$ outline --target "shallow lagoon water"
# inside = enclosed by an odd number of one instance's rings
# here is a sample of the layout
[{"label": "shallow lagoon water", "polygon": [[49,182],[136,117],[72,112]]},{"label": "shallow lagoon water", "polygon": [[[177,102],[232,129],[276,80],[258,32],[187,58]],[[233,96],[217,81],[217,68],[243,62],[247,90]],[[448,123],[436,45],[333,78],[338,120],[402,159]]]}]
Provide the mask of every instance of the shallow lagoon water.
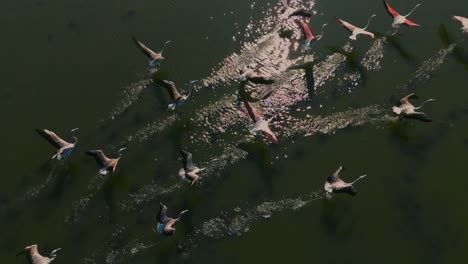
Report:
[{"label": "shallow lagoon water", "polygon": [[[63,248],[54,263],[231,263],[267,261],[273,263],[294,262],[357,263],[463,263],[468,239],[467,214],[463,209],[465,178],[463,171],[468,148],[466,92],[468,54],[466,38],[461,35],[458,23],[450,19],[450,15],[468,16],[468,5],[463,1],[425,1],[410,17],[424,26],[420,28],[401,28],[396,36],[389,37],[391,19],[385,12],[381,1],[309,1],[300,3],[315,11],[309,24],[314,33],[326,22],[325,35],[304,58],[298,50],[300,32],[291,20],[278,27],[277,1],[158,1],[99,1],[8,1],[3,4],[5,12],[0,21],[7,40],[2,43],[3,86],[0,90],[0,107],[6,119],[2,132],[3,181],[0,187],[0,220],[3,228],[0,251],[0,263],[25,263],[25,259],[15,257],[15,253],[26,245],[37,243],[44,254],[58,247]],[[248,135],[250,123],[239,100],[238,67],[252,63],[276,80],[274,85],[248,85],[244,87],[254,99],[269,96],[253,104],[266,118],[273,117],[273,129],[278,135],[281,144],[275,145]],[[435,120],[429,124],[410,121],[397,123],[390,110],[393,103],[410,92],[416,92],[422,99],[437,98],[423,109]],[[78,147],[67,162],[47,161],[55,150],[34,132],[35,128],[48,128],[69,139],[68,130],[80,126]],[[340,165],[346,167],[342,178],[349,180],[366,173],[367,178],[355,185],[359,192],[356,197],[336,196],[330,201],[318,198],[324,181]],[[172,214],[189,209],[173,238],[165,238],[153,233],[159,201],[166,203]],[[113,156],[123,144],[128,148],[115,175],[101,179],[94,160],[84,155],[85,150],[99,148]],[[201,184],[191,189],[176,177],[181,164],[177,151],[183,146],[193,153],[195,165],[206,167]],[[154,78],[171,78],[183,92],[193,80],[194,98],[176,114],[167,111],[169,97]],[[168,59],[157,72],[148,72],[146,58],[133,46],[132,35],[157,50],[167,39],[172,41],[165,50]],[[333,21],[335,16],[362,26],[373,13],[377,15],[368,30],[380,33],[375,41],[364,37],[350,43],[347,32]],[[404,14],[417,2],[389,2]]]}]

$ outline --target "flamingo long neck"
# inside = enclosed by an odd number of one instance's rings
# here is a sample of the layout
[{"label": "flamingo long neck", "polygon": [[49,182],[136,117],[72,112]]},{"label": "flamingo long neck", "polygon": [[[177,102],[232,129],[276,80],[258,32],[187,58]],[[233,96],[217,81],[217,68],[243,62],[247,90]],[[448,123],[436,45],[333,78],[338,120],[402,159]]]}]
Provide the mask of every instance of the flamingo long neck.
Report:
[{"label": "flamingo long neck", "polygon": [[321,37],[325,36],[324,35],[324,27],[325,27],[329,24],[325,23],[327,24],[323,24],[321,28]]},{"label": "flamingo long neck", "polygon": [[361,179],[367,176],[368,175],[364,175],[360,176],[354,181],[349,184],[352,185],[357,182]]},{"label": "flamingo long neck", "polygon": [[184,214],[188,212],[188,210],[183,210],[185,211],[180,212],[178,218],[175,220],[179,220],[182,216]]},{"label": "flamingo long neck", "polygon": [[121,148],[118,152],[119,156],[117,160],[118,160],[122,157],[123,153],[126,149],[127,148]]},{"label": "flamingo long neck", "polygon": [[371,22],[372,18],[376,16],[375,14],[373,15],[368,19],[368,23],[367,24],[363,29],[363,31],[364,29],[365,31],[370,24],[370,20]]},{"label": "flamingo long neck", "polygon": [[160,52],[161,56],[163,53],[164,49],[169,42],[170,44],[170,41],[166,41],[163,46]]},{"label": "flamingo long neck", "polygon": [[420,105],[420,106],[415,108],[415,110],[417,110],[423,107],[425,103],[432,101],[434,101],[434,99],[429,99],[425,101]]},{"label": "flamingo long neck", "polygon": [[76,136],[72,136],[74,139],[74,143],[75,145],[78,141],[78,138]]},{"label": "flamingo long neck", "polygon": [[403,17],[406,17],[410,15],[414,12],[416,8],[420,6],[421,4],[420,3],[418,4],[406,15]]}]

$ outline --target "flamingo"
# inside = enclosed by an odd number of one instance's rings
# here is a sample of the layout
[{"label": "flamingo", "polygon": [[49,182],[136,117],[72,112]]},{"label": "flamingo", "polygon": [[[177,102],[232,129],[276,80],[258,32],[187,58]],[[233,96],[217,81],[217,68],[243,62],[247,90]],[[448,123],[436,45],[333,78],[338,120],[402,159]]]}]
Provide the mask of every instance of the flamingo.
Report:
[{"label": "flamingo", "polygon": [[167,59],[167,57],[162,56],[165,46],[171,42],[170,40],[165,42],[160,52],[155,52],[147,47],[141,42],[139,41],[134,37],[133,36],[133,40],[136,46],[150,59],[149,66],[151,67],[155,67],[159,65],[159,61]]},{"label": "flamingo", "polygon": [[55,147],[57,148],[57,152],[50,158],[53,159],[61,160],[65,159],[70,156],[73,151],[75,148],[78,141],[77,137],[76,137],[72,134],[80,128],[75,128],[70,131],[71,134],[74,139],[74,143],[70,143],[64,140],[57,135],[57,134],[52,131],[45,129],[37,129],[37,132],[48,141]]},{"label": "flamingo", "polygon": [[374,38],[374,34],[372,32],[366,31],[366,30],[369,25],[372,18],[376,16],[374,13],[368,20],[368,21],[367,25],[363,28],[360,28],[353,25],[343,20],[337,18],[336,20],[343,26],[347,29],[352,33],[350,37],[348,37],[352,40],[356,40],[357,35],[361,34],[371,36],[369,37]]},{"label": "flamingo", "polygon": [[426,122],[431,122],[432,120],[425,113],[421,112],[416,112],[415,110],[422,108],[422,106],[426,103],[431,101],[435,101],[435,99],[429,99],[422,103],[419,107],[415,107],[410,103],[409,99],[416,99],[419,97],[414,94],[413,93],[401,99],[400,102],[399,106],[393,106],[392,108],[393,112],[399,116],[400,118],[402,117],[410,119],[415,119],[420,120]]},{"label": "flamingo", "polygon": [[201,168],[201,169],[193,165],[192,156],[192,154],[185,150],[181,150],[180,152],[183,158],[183,168],[180,169],[178,175],[183,179],[191,179],[191,186],[193,186],[200,178],[201,177],[196,174],[199,172],[204,170],[206,168]]},{"label": "flamingo", "polygon": [[253,135],[257,135],[260,133],[264,135],[267,139],[274,143],[278,143],[278,140],[275,134],[269,127],[269,122],[273,119],[265,120],[263,118],[256,109],[251,106],[249,102],[245,99],[243,101],[249,115],[255,123],[255,125],[251,128],[249,132]]},{"label": "flamingo", "polygon": [[168,107],[171,110],[175,110],[176,108],[181,106],[187,102],[191,95],[192,91],[191,87],[187,95],[181,95],[178,91],[173,81],[164,80],[160,81],[167,87],[173,103],[169,104]]},{"label": "flamingo", "polygon": [[17,256],[25,254],[30,264],[47,264],[51,263],[56,257],[57,255],[56,253],[62,248],[58,248],[54,250],[50,253],[49,257],[45,257],[40,254],[38,250],[38,246],[35,244],[28,246],[18,253],[15,255]]},{"label": "flamingo", "polygon": [[124,150],[126,150],[126,147],[119,149],[118,154],[119,152],[119,157],[117,158],[109,158],[106,156],[102,150],[91,150],[86,152],[86,155],[87,154],[94,157],[95,158],[97,163],[101,166],[101,168],[99,172],[101,175],[107,175],[109,171],[115,172],[116,168]]},{"label": "flamingo", "polygon": [[185,210],[179,213],[179,217],[175,219],[167,216],[167,208],[164,204],[160,203],[160,209],[158,215],[158,223],[156,229],[156,231],[164,235],[169,236],[173,235],[174,234],[176,230],[173,226],[175,223],[179,221],[182,215],[188,212],[188,210]]},{"label": "flamingo", "polygon": [[323,28],[328,25],[327,24],[323,24],[321,28],[321,34],[319,35],[314,36],[311,31],[308,25],[308,24],[301,20],[296,20],[296,23],[301,27],[304,37],[304,42],[302,46],[303,50],[304,49],[312,48],[316,42],[322,38],[323,36]]},{"label": "flamingo", "polygon": [[410,26],[421,26],[406,18],[411,14],[417,7],[421,5],[420,3],[415,6],[407,15],[401,15],[397,12],[384,0],[383,2],[385,7],[387,11],[394,19],[392,25],[393,28],[397,28],[402,24],[404,24]]},{"label": "flamingo", "polygon": [[355,183],[368,175],[363,175],[358,177],[357,179],[350,183],[347,183],[342,180],[339,175],[343,168],[341,165],[338,169],[332,176],[328,177],[325,183],[324,188],[324,189],[328,198],[331,193],[347,193],[353,196],[357,194],[357,190],[353,187],[354,182]]}]

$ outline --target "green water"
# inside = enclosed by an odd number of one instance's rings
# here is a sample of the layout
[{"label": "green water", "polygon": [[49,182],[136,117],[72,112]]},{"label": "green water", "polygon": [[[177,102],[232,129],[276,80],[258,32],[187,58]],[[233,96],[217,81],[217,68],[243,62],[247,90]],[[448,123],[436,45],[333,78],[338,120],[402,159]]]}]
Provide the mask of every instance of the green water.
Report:
[{"label": "green water", "polygon": [[[468,233],[464,190],[468,182],[464,172],[468,145],[468,108],[465,101],[468,96],[468,43],[451,15],[468,16],[468,2],[459,0],[426,1],[410,16],[421,28],[401,28],[395,36],[383,41],[381,37],[391,31],[391,18],[386,14],[381,1],[306,1],[316,12],[309,24],[315,34],[323,23],[329,23],[324,36],[303,61],[297,49],[300,32],[291,20],[284,25],[292,32],[292,38],[281,38],[276,30],[278,2],[274,1],[84,1],[7,1],[2,2],[3,14],[0,18],[2,33],[0,107],[5,119],[2,131],[2,183],[0,187],[0,263],[26,263],[26,259],[15,257],[17,251],[36,242],[44,256],[57,247],[63,248],[54,263],[252,263],[256,262],[337,263],[463,263],[467,259]],[[242,115],[243,107],[237,100],[236,67],[255,62],[276,79],[272,95],[265,102],[253,104],[267,117],[273,117],[280,144],[271,144],[259,137],[249,137],[248,130],[252,123]],[[397,122],[392,118],[391,105],[412,91],[422,98],[415,103],[431,98],[437,99],[423,109],[435,122],[429,123],[411,121]],[[340,164],[345,167],[342,177],[349,181],[362,174],[369,176],[355,185],[358,196],[337,195],[331,200],[313,199],[327,178]],[[55,150],[33,130],[47,127],[70,141],[69,129],[79,127],[77,149],[66,162],[49,161]],[[185,93],[190,81],[195,81],[194,97],[175,115],[166,110],[170,99],[162,87],[151,81],[157,78],[171,79]],[[112,157],[122,145],[128,146],[115,175],[103,180],[94,161],[83,153],[90,149],[102,149]],[[177,151],[184,147],[193,153],[196,166],[207,167],[200,184],[190,188],[176,176],[181,164]],[[163,237],[153,232],[159,202],[165,202],[172,217],[185,208],[190,211],[176,227],[178,232],[171,238]],[[134,47],[132,35],[156,50],[167,40],[171,40],[164,53],[169,57],[156,73],[148,74],[147,59]],[[363,27],[371,14],[378,14],[367,30],[379,33],[376,41],[363,36],[349,45],[348,32],[333,21],[335,16]],[[390,1],[391,6],[405,14],[418,2]],[[310,61],[309,71],[287,69],[291,66]],[[347,59],[336,51],[352,49]],[[271,87],[250,87],[258,93]]]}]

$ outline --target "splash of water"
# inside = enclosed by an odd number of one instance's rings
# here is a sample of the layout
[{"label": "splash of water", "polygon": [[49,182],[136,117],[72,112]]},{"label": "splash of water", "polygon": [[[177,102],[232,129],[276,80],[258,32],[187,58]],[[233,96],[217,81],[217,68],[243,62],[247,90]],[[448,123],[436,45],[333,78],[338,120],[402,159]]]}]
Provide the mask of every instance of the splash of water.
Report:
[{"label": "splash of water", "polygon": [[[175,191],[179,190],[185,186],[184,183],[178,183],[171,186],[165,187],[155,184],[145,186],[134,193],[130,194],[130,198],[121,203],[121,209],[128,212],[135,211],[149,204],[157,199],[160,199],[162,195],[173,193]],[[201,180],[202,184],[208,177],[212,178],[219,174],[228,166],[234,164],[240,160],[247,158],[247,152],[235,147],[224,149],[223,153],[210,160],[209,162],[200,162],[201,167],[205,168]]]},{"label": "splash of water", "polygon": [[71,209],[71,213],[65,217],[65,222],[69,224],[76,224],[80,222],[82,216],[88,207],[93,197],[100,191],[102,187],[108,180],[108,175],[105,176],[100,175],[93,177],[88,185],[88,193],[83,195],[76,201],[72,203]]},{"label": "splash of water", "polygon": [[407,90],[414,89],[416,85],[421,85],[427,82],[432,76],[436,70],[438,70],[445,61],[446,57],[453,52],[457,44],[453,43],[446,48],[439,50],[435,55],[423,62],[414,75],[412,79],[402,86],[401,90]]},{"label": "splash of water", "polygon": [[121,94],[122,100],[111,110],[109,119],[113,120],[123,113],[135,103],[138,99],[140,95],[143,91],[145,89],[153,82],[152,79],[147,79],[145,78],[138,81],[127,86]]},{"label": "splash of water", "polygon": [[56,179],[57,175],[55,174],[56,166],[53,166],[44,182],[38,185],[33,187],[24,193],[21,200],[28,200],[36,198],[46,186],[47,186]]},{"label": "splash of water", "polygon": [[225,213],[217,217],[208,220],[201,224],[201,226],[194,231],[194,237],[186,239],[190,245],[196,244],[196,240],[206,237],[218,239],[228,236],[239,236],[249,231],[250,229],[250,225],[262,219],[267,219],[272,217],[276,213],[282,212],[286,210],[298,210],[309,204],[312,201],[323,198],[323,192],[313,192],[313,193],[297,198],[293,198],[276,201],[270,201],[262,203],[250,209],[243,210],[237,209],[232,213]]},{"label": "splash of water", "polygon": [[384,56],[384,44],[386,41],[386,37],[381,37],[383,38],[376,39],[371,46],[364,56],[362,63],[365,68],[370,71],[376,71],[380,70],[382,66],[381,66],[380,62]]},{"label": "splash of water", "polygon": [[71,209],[71,213],[70,214],[66,216],[65,221],[67,224],[76,224],[80,222],[83,214],[88,207],[89,204],[92,198],[94,197],[95,193],[92,193],[81,196],[80,199],[72,203]]},{"label": "splash of water", "polygon": [[132,135],[128,136],[125,140],[121,142],[121,145],[124,145],[130,142],[136,141],[141,143],[145,141],[152,136],[163,131],[171,125],[177,120],[177,117],[174,113],[173,115],[167,116],[165,120],[158,120],[151,123],[147,124],[144,128],[140,129]]},{"label": "splash of water", "polygon": [[339,53],[334,53],[329,55],[325,60],[316,64],[313,69],[314,73],[315,84],[314,88],[315,90],[319,87],[323,85],[328,81],[334,77],[336,72],[339,68],[339,67],[343,65],[346,60],[346,56]]}]

